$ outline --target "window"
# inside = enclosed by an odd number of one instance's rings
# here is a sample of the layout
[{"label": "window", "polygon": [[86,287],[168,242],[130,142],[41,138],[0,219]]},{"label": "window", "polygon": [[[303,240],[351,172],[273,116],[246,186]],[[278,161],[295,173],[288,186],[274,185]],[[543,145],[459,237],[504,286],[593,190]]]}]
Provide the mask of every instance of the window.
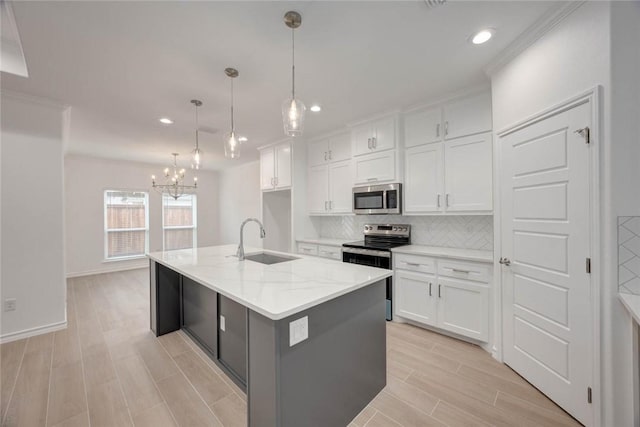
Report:
[{"label": "window", "polygon": [[114,259],[131,258],[144,256],[148,249],[148,194],[144,192],[107,190],[104,195],[105,239],[105,259]]},{"label": "window", "polygon": [[163,193],[163,244],[164,250],[170,250],[191,248],[196,247],[197,235],[197,210],[196,195],[191,194],[182,196],[177,199]]}]

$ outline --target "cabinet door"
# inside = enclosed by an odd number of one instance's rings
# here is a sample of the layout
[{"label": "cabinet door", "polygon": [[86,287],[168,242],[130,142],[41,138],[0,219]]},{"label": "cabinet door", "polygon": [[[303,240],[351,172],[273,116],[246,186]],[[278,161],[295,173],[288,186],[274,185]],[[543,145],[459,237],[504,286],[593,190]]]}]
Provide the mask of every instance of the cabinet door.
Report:
[{"label": "cabinet door", "polygon": [[492,211],[493,206],[492,199],[492,176],[493,172],[492,161],[492,138],[490,133],[486,133],[445,142],[445,200],[446,210],[450,212],[459,211]]},{"label": "cabinet door", "polygon": [[247,308],[222,295],[218,294],[218,312],[220,317],[219,321],[218,344],[218,358],[219,362],[240,380],[241,383],[246,384],[247,361]]},{"label": "cabinet door", "polygon": [[329,208],[331,213],[352,213],[352,192],[353,182],[351,161],[347,160],[342,162],[331,164],[329,167]]},{"label": "cabinet door", "polygon": [[489,319],[489,287],[461,280],[438,278],[438,327],[468,337],[483,341],[488,341]]},{"label": "cabinet door", "polygon": [[492,130],[491,103],[491,95],[487,92],[457,101],[445,105],[443,110],[445,131],[445,139],[454,139],[464,136],[486,132]]},{"label": "cabinet door", "polygon": [[344,133],[330,138],[329,143],[329,160],[333,162],[338,161],[349,160],[351,157],[351,144],[350,137],[349,133]]},{"label": "cabinet door", "polygon": [[444,189],[443,182],[443,147],[441,142],[407,149],[405,153],[405,174],[404,197],[404,212],[409,213],[438,212],[442,210]]},{"label": "cabinet door", "polygon": [[441,123],[442,113],[440,108],[435,108],[411,113],[405,116],[404,123],[404,136],[405,148],[408,148],[428,143],[436,142],[442,140],[442,134]]},{"label": "cabinet door", "polygon": [[353,155],[356,156],[370,153],[372,150],[371,142],[372,134],[372,128],[370,124],[366,124],[353,128],[351,134],[352,145],[353,151]]},{"label": "cabinet door", "polygon": [[396,177],[395,151],[388,151],[386,152],[372,154],[354,159],[355,176],[354,179],[356,184],[363,184],[390,181],[394,181]]},{"label": "cabinet door", "polygon": [[308,168],[307,197],[307,206],[309,214],[322,214],[327,213],[329,197],[329,174],[327,165],[322,165]]},{"label": "cabinet door", "polygon": [[373,146],[374,151],[382,151],[395,148],[396,142],[396,119],[393,117],[376,121],[374,125],[375,128]]},{"label": "cabinet door", "polygon": [[430,325],[436,325],[437,305],[436,283],[435,276],[407,272],[398,270],[394,275],[395,301],[395,312],[398,316]]},{"label": "cabinet door", "polygon": [[186,330],[199,341],[199,343],[208,349],[210,353],[217,357],[217,324],[218,320],[217,309],[217,293],[209,288],[183,276],[182,297],[182,328]]},{"label": "cabinet door", "polygon": [[276,167],[276,172],[275,176],[276,180],[276,189],[291,187],[291,148],[289,143],[282,144],[275,147]]},{"label": "cabinet door", "polygon": [[309,142],[307,149],[308,166],[315,166],[325,164],[328,160],[329,149],[328,144],[328,140],[320,140],[320,141]]},{"label": "cabinet door", "polygon": [[267,148],[260,151],[260,162],[261,190],[268,190],[274,188],[275,159],[274,148]]}]

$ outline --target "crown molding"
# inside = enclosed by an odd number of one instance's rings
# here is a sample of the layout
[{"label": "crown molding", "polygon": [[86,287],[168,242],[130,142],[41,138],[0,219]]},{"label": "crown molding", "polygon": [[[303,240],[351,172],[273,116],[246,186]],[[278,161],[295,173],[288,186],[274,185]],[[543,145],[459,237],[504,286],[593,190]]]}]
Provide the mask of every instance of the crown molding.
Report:
[{"label": "crown molding", "polygon": [[42,106],[64,111],[71,106],[67,104],[56,100],[46,98],[13,91],[4,89],[0,89],[0,98],[6,98],[20,101],[30,103],[37,104]]},{"label": "crown molding", "polygon": [[552,8],[533,24],[523,32],[510,44],[495,57],[484,70],[486,75],[490,77],[502,68],[522,52],[532,45],[555,27],[586,2],[585,0],[572,0],[570,1],[563,1],[555,7]]}]

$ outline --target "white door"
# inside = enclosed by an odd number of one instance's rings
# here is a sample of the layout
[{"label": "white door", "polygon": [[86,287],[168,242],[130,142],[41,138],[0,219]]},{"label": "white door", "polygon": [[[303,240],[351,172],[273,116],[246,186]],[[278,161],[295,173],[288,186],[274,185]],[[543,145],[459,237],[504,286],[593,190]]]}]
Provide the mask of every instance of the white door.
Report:
[{"label": "white door", "polygon": [[375,151],[382,151],[395,148],[396,126],[396,121],[394,117],[376,121],[374,125],[375,129],[373,147]]},{"label": "white door", "polygon": [[352,191],[353,183],[351,162],[347,160],[329,165],[329,208],[331,213],[350,213],[353,211],[352,204]]},{"label": "white door", "polygon": [[371,144],[372,134],[372,128],[370,124],[366,124],[353,128],[351,134],[352,144],[354,156],[366,154],[370,153],[373,149]]},{"label": "white door", "polygon": [[329,183],[328,172],[328,166],[323,165],[308,168],[307,195],[307,202],[308,212],[312,214],[322,214],[327,213],[328,209],[329,194],[328,181]]},{"label": "white door", "polygon": [[492,196],[493,188],[493,163],[492,138],[490,133],[477,135],[451,140],[445,142],[445,199],[446,211],[493,211],[493,200]]},{"label": "white door", "polygon": [[276,188],[286,188],[291,186],[291,148],[289,143],[282,144],[275,147],[276,167],[276,174],[275,178]]},{"label": "white door", "polygon": [[435,276],[417,273],[406,272],[399,270],[394,274],[394,288],[396,297],[395,310],[398,316],[430,325],[436,326],[437,306],[437,288]]},{"label": "white door", "polygon": [[307,147],[308,165],[313,166],[324,164],[328,161],[328,140],[319,140],[321,141],[310,142]]},{"label": "white door", "polygon": [[275,184],[274,174],[275,170],[275,157],[273,148],[268,148],[260,151],[261,187],[262,190],[269,190],[274,188]]},{"label": "white door", "polygon": [[590,277],[586,270],[586,261],[590,254],[589,200],[590,186],[589,169],[590,147],[575,131],[590,125],[591,104],[587,102],[528,125],[501,137],[502,167],[502,256],[510,259],[510,266],[502,266],[503,293],[504,361],[584,425],[593,425],[592,411],[587,400],[588,388],[592,386],[593,352],[593,320]]},{"label": "white door", "polygon": [[329,153],[328,157],[330,161],[340,161],[347,160],[351,158],[351,142],[349,133],[345,133],[343,134],[337,135],[330,138],[329,145]]},{"label": "white door", "polygon": [[404,213],[413,213],[436,212],[441,211],[443,202],[443,156],[442,143],[435,143],[412,148],[406,150],[405,157]]},{"label": "white door", "polygon": [[441,121],[442,113],[441,108],[435,108],[411,113],[405,116],[404,121],[404,140],[405,148],[408,148],[428,143],[436,142],[442,139]]}]

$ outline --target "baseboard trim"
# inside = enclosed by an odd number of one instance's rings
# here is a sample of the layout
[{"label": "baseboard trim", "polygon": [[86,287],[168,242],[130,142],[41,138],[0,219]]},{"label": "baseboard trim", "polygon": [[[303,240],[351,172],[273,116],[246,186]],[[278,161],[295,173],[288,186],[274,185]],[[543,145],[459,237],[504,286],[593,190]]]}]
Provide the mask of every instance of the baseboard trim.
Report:
[{"label": "baseboard trim", "polygon": [[99,274],[111,273],[115,272],[133,270],[148,267],[148,261],[137,264],[131,264],[123,266],[118,266],[118,265],[107,267],[102,268],[94,270],[78,272],[71,272],[66,274],[66,278],[71,278],[87,276]]},{"label": "baseboard trim", "polygon": [[6,343],[35,336],[60,330],[67,329],[67,320],[55,323],[11,333],[5,334],[0,337],[0,344]]}]

